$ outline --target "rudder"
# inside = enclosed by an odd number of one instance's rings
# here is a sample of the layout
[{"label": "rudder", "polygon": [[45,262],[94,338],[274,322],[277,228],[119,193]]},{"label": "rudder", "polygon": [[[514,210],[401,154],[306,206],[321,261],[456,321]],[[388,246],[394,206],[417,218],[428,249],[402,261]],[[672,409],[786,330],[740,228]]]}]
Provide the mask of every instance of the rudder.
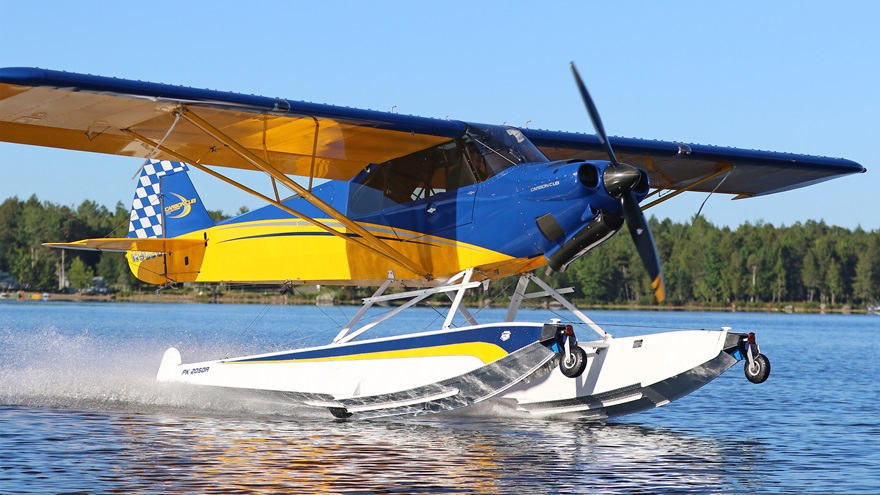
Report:
[{"label": "rudder", "polygon": [[188,175],[188,167],[184,163],[150,159],[144,166],[140,175],[132,203],[129,230],[127,237],[145,238],[162,237],[175,237],[189,232],[214,226],[215,222],[209,216]]}]

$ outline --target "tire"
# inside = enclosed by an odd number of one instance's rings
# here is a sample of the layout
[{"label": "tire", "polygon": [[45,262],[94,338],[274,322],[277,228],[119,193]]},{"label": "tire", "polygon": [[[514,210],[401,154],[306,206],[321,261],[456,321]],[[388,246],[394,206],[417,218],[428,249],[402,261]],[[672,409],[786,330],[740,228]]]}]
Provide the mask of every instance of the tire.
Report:
[{"label": "tire", "polygon": [[336,418],[341,419],[346,419],[352,416],[352,413],[348,412],[348,410],[344,408],[330,407],[329,410],[332,415]]},{"label": "tire", "polygon": [[745,362],[744,370],[746,378],[751,382],[757,384],[763,383],[769,376],[771,368],[770,361],[765,355],[761,354],[754,358],[754,365],[750,367],[748,361]]},{"label": "tire", "polygon": [[573,378],[579,377],[585,370],[587,362],[586,352],[580,346],[575,346],[571,351],[571,360],[567,364],[564,354],[560,358],[560,370],[566,377]]}]

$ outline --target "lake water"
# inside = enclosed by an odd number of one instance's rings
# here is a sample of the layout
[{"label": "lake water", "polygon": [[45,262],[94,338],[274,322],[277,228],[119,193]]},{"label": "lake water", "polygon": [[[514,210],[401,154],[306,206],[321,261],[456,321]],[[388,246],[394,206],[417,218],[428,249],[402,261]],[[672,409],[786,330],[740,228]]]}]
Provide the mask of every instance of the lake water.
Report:
[{"label": "lake water", "polygon": [[[667,406],[604,423],[532,418],[491,405],[445,415],[365,421],[335,421],[326,411],[251,402],[231,403],[220,393],[156,385],[155,374],[165,348],[177,346],[185,362],[328,342],[357,307],[337,307],[20,302],[0,302],[0,493],[348,493],[484,493],[488,494],[599,493],[880,493],[880,377],[877,354],[880,344],[880,316],[598,311],[589,315],[617,336],[672,329],[733,327],[738,332],[754,331],[773,365],[770,379],[760,386],[748,383],[739,364],[702,389]],[[440,327],[435,310],[417,307],[394,328],[414,331]],[[541,321],[554,315],[537,311],[522,311],[519,319]],[[483,310],[476,318],[497,319],[502,310]]]}]

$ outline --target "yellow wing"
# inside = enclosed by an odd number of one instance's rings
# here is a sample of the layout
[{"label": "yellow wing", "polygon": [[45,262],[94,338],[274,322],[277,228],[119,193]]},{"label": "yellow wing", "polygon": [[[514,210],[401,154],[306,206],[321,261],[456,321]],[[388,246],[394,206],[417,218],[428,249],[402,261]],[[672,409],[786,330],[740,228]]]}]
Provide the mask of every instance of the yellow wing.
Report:
[{"label": "yellow wing", "polygon": [[137,157],[148,157],[155,150],[137,136],[174,150],[177,157],[160,152],[151,156],[160,159],[178,160],[183,156],[193,163],[255,170],[253,165],[196,124],[179,115],[183,107],[197,119],[209,122],[214,129],[285,174],[347,180],[371,163],[379,163],[444,142],[465,131],[462,123],[232,93],[29,68],[0,68],[0,141]]},{"label": "yellow wing", "polygon": [[[465,133],[466,123],[281,99],[31,68],[0,68],[0,141],[138,157],[148,156],[193,164],[261,170],[255,160],[273,167],[270,175],[286,174],[347,181],[371,163],[379,163],[439,144]],[[639,139],[609,138],[623,160],[648,172],[655,189],[713,191],[745,197],[779,192],[866,170],[860,164],[843,159]],[[525,129],[523,133],[551,159],[607,159],[595,135]]]}]

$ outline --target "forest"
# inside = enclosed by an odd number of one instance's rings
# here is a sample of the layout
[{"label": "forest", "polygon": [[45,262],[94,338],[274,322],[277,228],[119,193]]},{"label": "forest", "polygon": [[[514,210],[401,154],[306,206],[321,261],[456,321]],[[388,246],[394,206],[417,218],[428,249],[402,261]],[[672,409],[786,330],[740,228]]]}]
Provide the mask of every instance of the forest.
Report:
[{"label": "forest", "polygon": [[[652,218],[650,224],[661,258],[667,289],[665,305],[717,307],[735,305],[742,307],[792,304],[843,306],[863,306],[877,303],[880,298],[880,230],[846,229],[815,221],[778,227],[765,223],[744,223],[737,228],[717,227],[699,216],[686,224]],[[97,237],[125,237],[128,227],[129,209],[119,202],[113,211],[92,201],[85,201],[76,208],[39,200],[34,195],[28,199],[8,198],[0,206],[0,284],[14,279],[24,288],[36,291],[58,292],[63,265],[69,288],[74,290],[94,285],[94,277],[101,277],[112,290],[126,292],[156,289],[133,278],[123,254],[79,251],[64,251],[42,247],[42,242],[61,242]],[[654,305],[648,279],[626,229],[575,262],[566,272],[545,276],[556,287],[571,286],[576,289],[573,299],[586,304]],[[226,217],[221,211],[211,211],[212,218],[219,219]]]}]

